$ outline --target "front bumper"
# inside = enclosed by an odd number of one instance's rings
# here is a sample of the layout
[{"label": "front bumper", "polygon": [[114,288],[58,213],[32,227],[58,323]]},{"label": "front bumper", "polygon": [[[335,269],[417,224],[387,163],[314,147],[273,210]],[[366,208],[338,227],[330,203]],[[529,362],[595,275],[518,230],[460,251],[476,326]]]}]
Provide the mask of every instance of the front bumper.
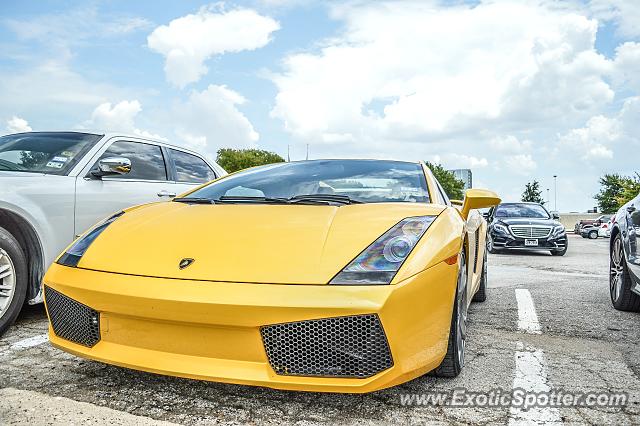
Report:
[{"label": "front bumper", "polygon": [[[396,285],[372,286],[289,285],[210,282],[153,278],[107,273],[53,265],[45,277],[45,299],[50,318],[49,294],[59,293],[98,313],[99,340],[91,347],[73,342],[57,335],[50,325],[49,338],[54,346],[78,356],[133,369],[181,377],[294,390],[336,392],[369,392],[398,384],[419,376],[437,367],[446,353],[458,267],[443,262]],[[293,375],[276,372],[270,363],[261,332],[269,325],[354,316],[378,317],[392,358],[391,366],[369,377],[357,378]],[[301,338],[312,338],[300,330]]]},{"label": "front bumper", "polygon": [[538,238],[538,246],[527,246],[524,242],[528,239],[516,237],[511,234],[499,233],[491,230],[491,235],[493,242],[494,248],[500,250],[530,250],[553,251],[563,251],[567,246],[567,235],[564,233],[556,237],[550,236],[547,238]]}]

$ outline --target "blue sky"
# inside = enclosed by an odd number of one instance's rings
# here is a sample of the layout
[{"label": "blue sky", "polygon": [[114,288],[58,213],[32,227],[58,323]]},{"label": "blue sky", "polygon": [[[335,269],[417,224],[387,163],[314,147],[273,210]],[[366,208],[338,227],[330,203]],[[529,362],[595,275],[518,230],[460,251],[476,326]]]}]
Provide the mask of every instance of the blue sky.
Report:
[{"label": "blue sky", "polygon": [[0,126],[6,132],[34,129],[104,128],[158,136],[214,155],[219,147],[260,147],[285,155],[290,144],[292,159],[303,158],[308,143],[313,157],[353,157],[437,160],[449,168],[473,168],[476,185],[496,189],[506,200],[518,198],[526,182],[538,178],[544,188],[552,187],[552,175],[558,174],[559,210],[585,210],[593,206],[598,176],[606,172],[632,173],[640,169],[628,151],[639,146],[640,98],[640,13],[633,0],[552,1],[395,1],[389,2],[268,0],[216,3],[196,1],[25,1],[0,3]]}]

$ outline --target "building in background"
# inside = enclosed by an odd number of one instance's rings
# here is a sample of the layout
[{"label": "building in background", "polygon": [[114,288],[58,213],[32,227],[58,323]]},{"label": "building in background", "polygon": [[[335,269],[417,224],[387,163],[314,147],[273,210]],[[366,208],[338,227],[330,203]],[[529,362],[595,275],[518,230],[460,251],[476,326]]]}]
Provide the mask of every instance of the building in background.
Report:
[{"label": "building in background", "polygon": [[457,179],[458,179],[464,182],[465,187],[463,188],[466,190],[472,188],[473,185],[472,172],[470,169],[453,169],[455,170],[451,170]]}]

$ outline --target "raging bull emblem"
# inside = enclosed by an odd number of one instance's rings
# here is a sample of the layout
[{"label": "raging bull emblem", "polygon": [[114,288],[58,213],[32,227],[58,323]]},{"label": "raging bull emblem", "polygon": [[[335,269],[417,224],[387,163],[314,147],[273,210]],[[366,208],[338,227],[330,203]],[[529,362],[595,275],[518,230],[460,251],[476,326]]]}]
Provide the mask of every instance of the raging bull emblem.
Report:
[{"label": "raging bull emblem", "polygon": [[182,259],[179,263],[179,269],[182,270],[188,267],[194,263],[195,261],[194,259],[188,258],[184,258],[186,259]]}]

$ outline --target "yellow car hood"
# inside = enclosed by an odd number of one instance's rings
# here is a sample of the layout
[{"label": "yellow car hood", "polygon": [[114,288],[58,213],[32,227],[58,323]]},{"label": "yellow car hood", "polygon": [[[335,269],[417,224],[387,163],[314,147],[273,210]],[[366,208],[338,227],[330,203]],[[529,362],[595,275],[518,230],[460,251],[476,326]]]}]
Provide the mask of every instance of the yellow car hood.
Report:
[{"label": "yellow car hood", "polygon": [[[325,284],[373,241],[404,217],[441,214],[444,206],[406,203],[358,204],[345,206],[237,204],[217,205],[190,205],[181,203],[165,202],[132,209],[112,223],[93,243],[79,262],[78,267],[102,271],[156,277],[211,281],[294,284]],[[195,259],[190,266],[181,270],[178,264],[185,258]]]}]

